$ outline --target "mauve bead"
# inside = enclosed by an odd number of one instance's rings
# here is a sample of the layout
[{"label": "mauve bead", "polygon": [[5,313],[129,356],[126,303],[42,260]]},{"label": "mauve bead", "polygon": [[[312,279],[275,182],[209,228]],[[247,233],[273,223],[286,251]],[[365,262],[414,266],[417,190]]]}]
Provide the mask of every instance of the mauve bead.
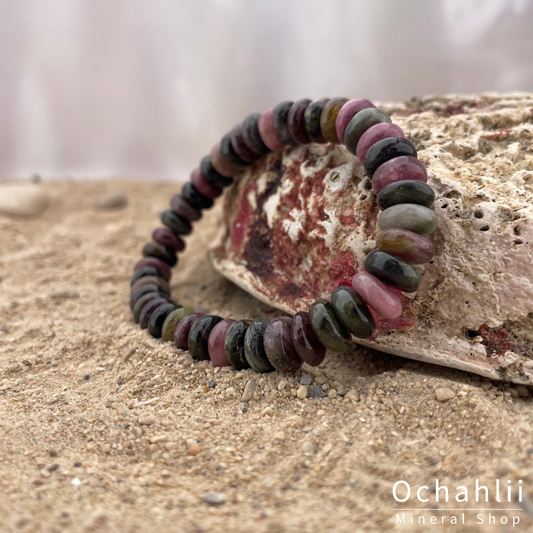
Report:
[{"label": "mauve bead", "polygon": [[168,274],[157,268],[149,266],[138,269],[135,271],[131,279],[130,283],[130,287],[134,285],[139,279],[146,277],[155,277],[160,278],[165,281],[167,281],[171,278]]},{"label": "mauve bead", "polygon": [[185,243],[180,237],[180,236],[168,228],[157,228],[153,231],[152,235],[152,239],[156,242],[164,246],[169,247],[173,249],[177,252],[182,252],[185,248]]},{"label": "mauve bead", "polygon": [[130,310],[133,311],[135,305],[140,298],[146,294],[154,292],[158,293],[165,297],[170,295],[165,291],[161,290],[159,286],[155,284],[148,284],[137,288],[135,291],[131,291],[130,302]]},{"label": "mauve bead", "polygon": [[292,101],[288,101],[278,104],[274,109],[272,120],[273,125],[277,138],[287,145],[295,145],[296,143],[289,131],[288,126],[288,119],[291,107],[292,107],[293,103]]},{"label": "mauve bead", "polygon": [[160,291],[170,294],[170,286],[168,282],[162,278],[155,276],[148,276],[138,279],[131,287],[131,294],[132,294],[141,287],[149,285],[153,285],[157,286]]},{"label": "mauve bead", "polygon": [[377,198],[377,203],[380,210],[384,210],[395,205],[403,203],[408,203],[420,205],[429,208],[433,205],[435,198],[435,194],[432,188],[426,183],[416,180],[403,180],[389,184],[381,190]]},{"label": "mauve bead", "polygon": [[427,173],[423,164],[417,158],[406,156],[401,156],[390,160],[380,166],[375,172],[372,178],[372,188],[375,195],[378,195],[383,188],[393,182],[404,180],[417,180],[423,182],[427,182]]},{"label": "mauve bead", "polygon": [[380,250],[375,250],[366,257],[364,265],[366,270],[371,274],[390,285],[403,292],[411,293],[417,291],[422,281],[422,277],[420,272],[416,268],[402,260]]},{"label": "mauve bead", "polygon": [[221,143],[217,142],[212,148],[210,152],[210,160],[213,167],[219,174],[228,178],[231,178],[235,176],[240,172],[239,168],[231,164],[221,152]]},{"label": "mauve bead", "polygon": [[292,332],[293,346],[300,357],[303,361],[311,366],[319,366],[323,361],[326,354],[326,349],[319,340],[312,327],[310,318],[308,312],[299,312],[294,315]]},{"label": "mauve bead", "polygon": [[405,134],[401,128],[395,124],[386,122],[375,125],[369,128],[361,137],[357,145],[356,151],[356,155],[360,162],[363,163],[365,155],[370,147],[380,140],[391,137],[405,138]]},{"label": "mauve bead", "polygon": [[204,315],[192,324],[188,338],[188,347],[191,357],[196,360],[209,360],[208,341],[210,335],[216,324],[223,320],[222,317],[214,315]]},{"label": "mauve bead", "polygon": [[432,210],[420,205],[407,203],[405,204],[397,204],[381,212],[378,218],[377,225],[380,230],[392,228],[402,228],[424,236],[430,235],[436,228],[436,217]]},{"label": "mauve bead", "polygon": [[222,189],[208,182],[201,172],[200,168],[198,167],[191,173],[190,180],[192,184],[200,193],[209,198],[215,199],[222,195],[223,191]]},{"label": "mauve bead", "polygon": [[291,135],[296,142],[300,144],[307,144],[311,142],[311,140],[307,132],[305,124],[305,112],[312,100],[306,99],[302,99],[293,104],[290,110],[288,118],[288,128]]},{"label": "mauve bead", "polygon": [[213,200],[203,195],[198,191],[194,187],[191,182],[186,182],[182,187],[181,194],[186,201],[195,209],[199,210],[210,209],[214,204]]},{"label": "mauve bead", "polygon": [[408,139],[395,137],[389,137],[381,140],[372,145],[368,150],[365,156],[363,163],[366,174],[371,177],[379,167],[386,162],[395,158],[400,157],[408,156],[416,158],[417,154],[416,148]]},{"label": "mauve bead", "polygon": [[351,334],[360,339],[366,339],[373,335],[376,329],[375,322],[370,311],[359,295],[350,287],[344,286],[340,286],[331,293],[331,304],[335,313],[340,320],[347,328]]},{"label": "mauve bead", "polygon": [[231,143],[237,155],[244,161],[251,164],[258,160],[261,156],[253,151],[249,148],[244,140],[242,132],[242,124],[238,124],[232,129],[230,134],[231,138]]},{"label": "mauve bead", "polygon": [[376,277],[366,272],[361,272],[354,275],[352,282],[353,288],[360,297],[381,316],[388,319],[395,319],[401,316],[403,310],[401,301],[395,293]]},{"label": "mauve bead", "polygon": [[374,104],[368,100],[364,99],[353,99],[348,101],[343,105],[338,114],[336,119],[335,126],[338,139],[341,144],[344,144],[344,136],[346,128],[351,119],[360,111],[367,108],[375,108]]},{"label": "mauve bead", "polygon": [[192,231],[192,226],[190,222],[185,218],[178,215],[170,210],[166,210],[161,213],[161,222],[166,226],[175,232],[181,235],[189,235]]},{"label": "mauve bead", "polygon": [[226,333],[224,344],[225,353],[227,358],[233,367],[237,370],[240,370],[251,367],[245,357],[244,348],[245,335],[248,328],[253,322],[252,320],[246,319],[235,322]]},{"label": "mauve bead", "polygon": [[208,340],[208,349],[209,357],[215,367],[219,367],[232,366],[226,355],[224,344],[227,332],[235,321],[231,319],[227,319],[217,323],[210,333]]},{"label": "mauve bead", "polygon": [[154,292],[147,293],[140,297],[136,302],[132,311],[135,324],[138,324],[140,319],[141,314],[147,304],[152,301],[159,299],[161,299],[163,295],[158,291],[152,291]]},{"label": "mauve bead", "polygon": [[142,250],[143,257],[155,257],[163,261],[171,267],[173,267],[177,264],[178,260],[175,252],[172,248],[163,246],[158,243],[150,242],[145,244]]},{"label": "mauve bead", "polygon": [[171,312],[166,318],[163,325],[161,337],[163,341],[167,341],[174,342],[174,334],[177,326],[180,321],[186,316],[194,313],[194,309],[184,307],[180,307]]},{"label": "mauve bead", "polygon": [[169,280],[170,279],[172,272],[170,268],[167,264],[160,260],[156,258],[149,257],[145,257],[137,262],[134,267],[134,273],[141,269],[147,267],[153,267],[162,271],[168,276],[164,279]]},{"label": "mauve bead", "polygon": [[337,145],[340,142],[336,131],[336,119],[342,107],[348,100],[347,98],[337,97],[329,100],[323,108],[320,121],[321,132],[326,141]]},{"label": "mauve bead", "polygon": [[243,160],[236,152],[231,139],[231,133],[226,133],[228,134],[224,135],[220,143],[220,148],[222,154],[231,165],[241,168],[246,167],[250,165],[247,161]]},{"label": "mauve bead", "polygon": [[258,120],[258,128],[262,139],[265,145],[272,151],[280,151],[285,148],[285,144],[277,137],[273,122],[274,108],[270,108],[262,112]]},{"label": "mauve bead", "polygon": [[164,305],[159,306],[152,314],[149,321],[148,327],[148,331],[151,336],[155,338],[160,338],[162,333],[162,328],[165,321],[168,315],[178,307],[175,304],[169,303]]},{"label": "mauve bead", "polygon": [[345,129],[344,138],[344,143],[346,147],[352,154],[356,155],[356,151],[359,140],[368,129],[377,124],[386,122],[391,123],[390,115],[377,108],[365,108],[357,113],[350,121]]},{"label": "mauve bead", "polygon": [[269,323],[269,320],[265,319],[264,320],[253,322],[246,330],[244,342],[244,351],[246,359],[251,368],[256,372],[270,372],[275,370],[267,357],[264,346],[264,333]]},{"label": "mauve bead", "polygon": [[224,188],[230,186],[233,182],[233,178],[224,176],[216,171],[212,164],[211,159],[208,155],[202,158],[200,165],[200,169],[201,173],[207,182],[218,188]]},{"label": "mauve bead", "polygon": [[323,99],[316,100],[310,103],[305,112],[304,117],[306,130],[312,142],[317,143],[325,143],[327,142],[321,131],[321,118],[322,112],[329,99],[330,98],[321,98]]},{"label": "mauve bead", "polygon": [[400,258],[410,264],[423,264],[428,262],[434,257],[434,247],[430,240],[427,238],[405,229],[395,228],[390,228],[379,232],[376,237],[376,247],[380,250]]},{"label": "mauve bead", "polygon": [[242,123],[242,136],[244,141],[250,150],[260,156],[264,155],[270,152],[271,150],[264,142],[261,136],[258,125],[260,114],[254,113],[245,118]]},{"label": "mauve bead", "polygon": [[160,297],[153,300],[148,303],[143,309],[140,315],[139,322],[141,329],[147,329],[152,314],[160,305],[167,304],[169,300]]},{"label": "mauve bead", "polygon": [[204,315],[203,313],[194,313],[187,315],[179,321],[174,333],[174,343],[176,347],[180,349],[187,350],[188,348],[188,336],[193,323]]},{"label": "mauve bead", "polygon": [[188,201],[180,194],[176,194],[171,197],[170,206],[173,212],[182,217],[192,222],[199,220],[202,216],[201,211],[192,207]]},{"label": "mauve bead", "polygon": [[293,345],[292,338],[293,319],[288,317],[280,317],[270,321],[264,333],[264,347],[268,358],[273,367],[278,371],[292,373],[301,367],[303,363]]}]

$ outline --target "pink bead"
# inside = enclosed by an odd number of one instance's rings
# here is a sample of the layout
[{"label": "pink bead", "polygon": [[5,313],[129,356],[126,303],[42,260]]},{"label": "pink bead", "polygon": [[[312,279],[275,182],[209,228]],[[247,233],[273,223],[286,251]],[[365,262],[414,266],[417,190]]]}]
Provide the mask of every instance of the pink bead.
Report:
[{"label": "pink bead", "polygon": [[374,194],[378,195],[385,186],[397,181],[408,180],[415,180],[427,182],[427,173],[425,167],[419,160],[414,157],[408,156],[400,156],[383,163],[375,172],[372,179],[372,187]]},{"label": "pink bead", "polygon": [[147,267],[153,267],[159,269],[170,277],[172,273],[170,268],[168,264],[167,264],[161,260],[154,257],[145,257],[137,262],[134,267],[134,272],[142,268]]},{"label": "pink bead", "polygon": [[269,108],[261,114],[258,120],[258,127],[260,135],[263,141],[268,148],[273,151],[280,151],[284,149],[285,145],[276,135],[273,123],[273,118],[274,108]]},{"label": "pink bead", "polygon": [[397,125],[390,123],[379,123],[369,128],[361,137],[357,145],[356,151],[356,155],[360,162],[362,163],[369,148],[378,141],[390,137],[396,137],[405,138],[405,135],[402,129]]},{"label": "pink bead", "polygon": [[185,243],[180,236],[168,228],[156,228],[152,234],[152,238],[155,242],[164,246],[173,248],[177,252],[183,251],[185,247]]},{"label": "pink bead", "polygon": [[401,316],[403,310],[401,301],[395,293],[384,283],[372,275],[365,272],[360,272],[355,275],[352,280],[353,289],[358,293],[360,297],[380,315],[388,319],[394,319]]},{"label": "pink bead", "polygon": [[336,119],[335,125],[337,136],[342,145],[344,142],[344,134],[347,126],[351,119],[360,111],[367,108],[375,108],[374,104],[368,100],[364,99],[353,99],[345,103],[340,110]]},{"label": "pink bead", "polygon": [[240,171],[240,169],[230,164],[224,156],[222,155],[220,147],[220,142],[219,142],[213,146],[210,153],[210,160],[212,165],[217,172],[223,176],[228,177],[233,177],[237,175]]},{"label": "pink bead", "polygon": [[221,195],[223,191],[219,188],[209,183],[205,178],[201,172],[199,167],[197,168],[191,173],[190,180],[195,189],[202,194],[207,197],[211,199],[215,199]]},{"label": "pink bead", "polygon": [[235,321],[231,319],[227,319],[217,323],[210,333],[208,340],[208,350],[210,358],[214,366],[222,367],[227,366],[232,366],[228,359],[225,352],[224,343],[227,331]]}]

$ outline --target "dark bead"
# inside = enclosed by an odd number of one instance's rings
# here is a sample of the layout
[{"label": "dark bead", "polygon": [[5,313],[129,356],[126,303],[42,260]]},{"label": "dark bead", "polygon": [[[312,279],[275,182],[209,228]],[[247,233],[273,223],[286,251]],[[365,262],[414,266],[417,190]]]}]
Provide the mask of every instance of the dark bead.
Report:
[{"label": "dark bead", "polygon": [[159,269],[154,267],[144,267],[140,269],[135,271],[130,282],[130,286],[133,286],[137,280],[141,279],[142,277],[153,276],[160,278],[166,281],[170,279],[166,273]]},{"label": "dark bead", "polygon": [[231,143],[237,155],[244,161],[250,164],[258,160],[261,156],[250,149],[247,145],[243,137],[243,125],[238,123],[231,131]]},{"label": "dark bead", "polygon": [[135,304],[132,312],[135,323],[139,323],[140,317],[142,312],[144,308],[149,302],[153,300],[162,298],[162,294],[159,291],[147,293],[139,298]]},{"label": "dark bead", "polygon": [[250,150],[259,155],[264,155],[272,151],[266,146],[261,137],[258,126],[258,121],[261,114],[255,113],[246,117],[242,123],[242,135],[244,141]]},{"label": "dark bead", "polygon": [[180,320],[176,327],[174,334],[174,343],[177,348],[187,350],[188,348],[188,338],[190,330],[194,322],[205,314],[201,313],[194,313],[185,316],[184,318]]},{"label": "dark bead", "polygon": [[173,304],[169,303],[164,305],[159,306],[152,314],[149,321],[148,327],[148,331],[151,336],[155,338],[160,338],[162,333],[162,327],[168,315],[178,307]]},{"label": "dark bead", "polygon": [[365,339],[369,337],[374,333],[376,328],[374,320],[370,311],[359,295],[351,288],[345,286],[341,286],[334,290],[331,295],[331,303],[336,315],[352,334],[356,337],[361,339]]},{"label": "dark bead", "polygon": [[391,122],[390,116],[382,110],[375,108],[365,108],[357,113],[349,122],[344,135],[344,143],[347,149],[354,155],[356,155],[357,145],[363,134],[371,127],[377,124],[387,122]]},{"label": "dark bead", "polygon": [[244,350],[246,359],[251,368],[256,372],[270,372],[275,370],[267,357],[264,346],[264,333],[270,321],[266,319],[259,321],[253,322],[246,331],[244,343]]},{"label": "dark bead", "polygon": [[312,142],[317,143],[325,143],[327,142],[323,135],[322,135],[320,123],[322,112],[326,104],[329,100],[329,98],[321,98],[323,99],[316,100],[310,103],[304,114],[304,119],[307,133]]},{"label": "dark bead", "polygon": [[281,317],[271,320],[264,333],[264,344],[265,352],[270,362],[277,371],[293,373],[302,366],[303,362],[294,347],[292,339],[292,335],[293,319],[288,317]]},{"label": "dark bead", "polygon": [[185,243],[178,234],[174,233],[171,229],[164,227],[166,228],[157,228],[153,231],[152,235],[152,239],[156,242],[164,246],[167,246],[174,249],[177,252],[182,252],[185,248]]},{"label": "dark bead", "polygon": [[199,220],[202,216],[201,210],[194,207],[180,194],[175,194],[171,199],[170,204],[171,210],[179,216],[186,219],[191,222]]},{"label": "dark bead", "polygon": [[366,153],[364,160],[364,166],[366,174],[371,177],[380,165],[394,158],[404,156],[417,157],[417,152],[415,146],[407,139],[399,137],[391,137],[380,140],[370,147]]},{"label": "dark bead", "polygon": [[250,366],[245,356],[244,349],[245,335],[248,328],[252,323],[254,321],[245,319],[235,322],[229,329],[225,336],[224,347],[227,359],[236,370],[241,370],[247,368]]},{"label": "dark bead", "polygon": [[215,325],[223,320],[222,317],[214,315],[205,315],[193,323],[188,336],[188,348],[193,359],[198,360],[209,360],[208,342],[209,336]]},{"label": "dark bead", "polygon": [[213,206],[214,202],[212,199],[205,196],[196,190],[190,182],[186,182],[182,188],[182,195],[185,200],[195,209],[201,210],[204,209],[209,209]]},{"label": "dark bead", "polygon": [[420,272],[415,268],[404,261],[380,250],[375,250],[367,256],[365,263],[365,269],[371,274],[379,279],[401,291],[410,293],[416,291],[420,286],[422,279]]},{"label": "dark bead", "polygon": [[285,144],[290,145],[295,145],[296,143],[289,131],[288,126],[288,119],[290,110],[293,104],[290,100],[279,104],[274,109],[272,122],[277,137]]},{"label": "dark bead", "polygon": [[171,294],[170,286],[168,282],[162,278],[155,276],[146,276],[138,279],[131,287],[131,294],[141,287],[147,285],[155,285],[159,291],[169,294]]},{"label": "dark bead", "polygon": [[162,271],[163,271],[166,276],[165,279],[169,280],[172,275],[172,270],[167,264],[160,260],[156,258],[146,257],[141,259],[135,264],[134,269],[134,273],[141,269],[145,267],[153,267]]},{"label": "dark bead", "polygon": [[157,243],[151,242],[145,244],[142,250],[143,257],[155,257],[163,261],[167,264],[172,267],[176,265],[178,261],[175,251],[171,248],[163,246]]},{"label": "dark bead", "polygon": [[238,167],[246,167],[251,164],[244,160],[238,155],[233,146],[231,139],[231,133],[228,133],[222,138],[220,148],[222,154],[227,160],[231,164]]},{"label": "dark bead", "polygon": [[296,142],[300,144],[307,144],[311,142],[311,140],[305,126],[305,111],[312,101],[308,99],[302,99],[293,104],[290,110],[288,118],[288,128],[291,135]]},{"label": "dark bead", "polygon": [[210,156],[205,156],[201,161],[200,166],[200,170],[207,182],[221,189],[230,186],[233,182],[233,178],[223,176],[217,172],[211,163]]},{"label": "dark bead", "polygon": [[139,322],[141,329],[145,329],[148,327],[150,319],[153,313],[160,305],[167,304],[168,300],[162,297],[154,299],[147,303],[144,307],[140,315]]},{"label": "dark bead", "polygon": [[328,349],[337,352],[344,352],[350,345],[350,336],[348,331],[337,317],[330,303],[323,300],[318,300],[311,305],[309,309],[309,314],[313,330],[322,344]]},{"label": "dark bead", "polygon": [[175,232],[181,235],[189,235],[192,231],[192,226],[190,222],[186,219],[176,214],[173,211],[167,210],[161,214],[161,220],[163,224]]},{"label": "dark bead", "polygon": [[391,183],[383,188],[378,195],[377,200],[378,206],[380,210],[384,210],[394,205],[405,203],[417,204],[429,208],[434,204],[435,196],[433,189],[426,183],[416,180],[406,180]]},{"label": "dark bead", "polygon": [[133,311],[135,305],[140,298],[145,294],[152,292],[156,292],[161,294],[165,296],[171,296],[163,290],[158,286],[154,284],[147,284],[149,285],[144,285],[131,292],[130,303],[130,309]]},{"label": "dark bead", "polygon": [[292,335],[293,337],[293,344],[298,354],[302,360],[311,366],[319,366],[323,361],[326,354],[326,348],[321,344],[312,327],[309,315],[306,311],[294,314]]}]

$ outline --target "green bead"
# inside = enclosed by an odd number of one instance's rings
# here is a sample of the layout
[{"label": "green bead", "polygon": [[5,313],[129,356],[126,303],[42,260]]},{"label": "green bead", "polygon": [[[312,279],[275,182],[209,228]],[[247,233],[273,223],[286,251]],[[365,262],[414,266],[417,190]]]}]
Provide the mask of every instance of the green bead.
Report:
[{"label": "green bead", "polygon": [[181,307],[175,310],[168,315],[163,325],[162,330],[162,335],[161,337],[163,341],[167,341],[174,342],[174,334],[176,327],[180,320],[186,316],[195,312],[193,309]]},{"label": "green bead", "polygon": [[401,228],[425,236],[430,235],[436,228],[436,218],[433,211],[423,206],[419,205],[406,203],[407,204],[398,204],[388,208],[379,214],[378,223],[378,228],[381,230],[392,228]]},{"label": "green bead", "polygon": [[379,193],[377,197],[378,206],[380,210],[384,210],[395,205],[406,203],[421,205],[430,209],[433,204],[435,199],[435,194],[432,188],[426,183],[416,180],[403,180],[391,183],[383,188]]},{"label": "green bead", "polygon": [[309,316],[311,321],[311,325],[320,342],[328,349],[337,352],[344,352],[350,345],[350,334],[346,328],[337,317],[331,304],[324,300],[318,300],[311,305],[309,309]]},{"label": "green bead", "polygon": [[390,123],[391,119],[389,115],[383,111],[376,108],[367,108],[358,112],[351,120],[346,128],[344,138],[344,143],[346,147],[352,154],[356,155],[356,151],[357,145],[362,135],[371,127],[377,124],[386,122]]},{"label": "green bead", "polygon": [[365,339],[369,337],[374,333],[376,328],[374,320],[371,313],[366,305],[357,293],[352,288],[345,286],[341,286],[334,290],[331,296],[331,304],[336,315],[353,335],[361,339]]}]

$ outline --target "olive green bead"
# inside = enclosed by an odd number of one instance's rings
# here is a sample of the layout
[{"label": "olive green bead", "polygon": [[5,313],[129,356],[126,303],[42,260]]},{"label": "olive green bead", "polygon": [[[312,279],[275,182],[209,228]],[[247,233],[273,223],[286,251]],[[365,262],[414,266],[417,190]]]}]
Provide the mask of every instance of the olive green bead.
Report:
[{"label": "olive green bead", "polygon": [[436,218],[433,211],[421,205],[405,203],[392,206],[381,212],[378,218],[378,228],[381,230],[392,228],[401,228],[425,236],[430,235],[436,228]]},{"label": "olive green bead", "polygon": [[311,305],[309,309],[309,316],[311,321],[311,325],[320,342],[328,349],[337,352],[344,352],[350,345],[350,335],[347,329],[341,322],[335,313],[331,304],[324,300],[318,300]]},{"label": "olive green bead", "polygon": [[356,151],[357,145],[362,135],[371,127],[380,123],[391,122],[390,116],[382,110],[375,108],[367,108],[358,112],[351,120],[346,128],[344,138],[344,143],[346,147],[352,154],[356,155]]},{"label": "olive green bead", "polygon": [[324,138],[329,142],[335,144],[339,144],[339,141],[336,130],[336,120],[342,106],[349,100],[346,98],[339,97],[330,99],[325,105],[321,114],[320,123],[321,131]]},{"label": "olive green bead", "polygon": [[365,339],[369,337],[374,333],[376,328],[374,320],[370,311],[359,295],[351,288],[346,286],[341,286],[334,290],[331,296],[331,304],[336,315],[353,335],[361,339]]},{"label": "olive green bead", "polygon": [[184,318],[187,315],[194,313],[195,311],[190,308],[182,307],[177,309],[176,309],[169,314],[165,320],[162,327],[162,335],[161,337],[163,341],[174,341],[174,334],[176,327],[180,320]]}]

